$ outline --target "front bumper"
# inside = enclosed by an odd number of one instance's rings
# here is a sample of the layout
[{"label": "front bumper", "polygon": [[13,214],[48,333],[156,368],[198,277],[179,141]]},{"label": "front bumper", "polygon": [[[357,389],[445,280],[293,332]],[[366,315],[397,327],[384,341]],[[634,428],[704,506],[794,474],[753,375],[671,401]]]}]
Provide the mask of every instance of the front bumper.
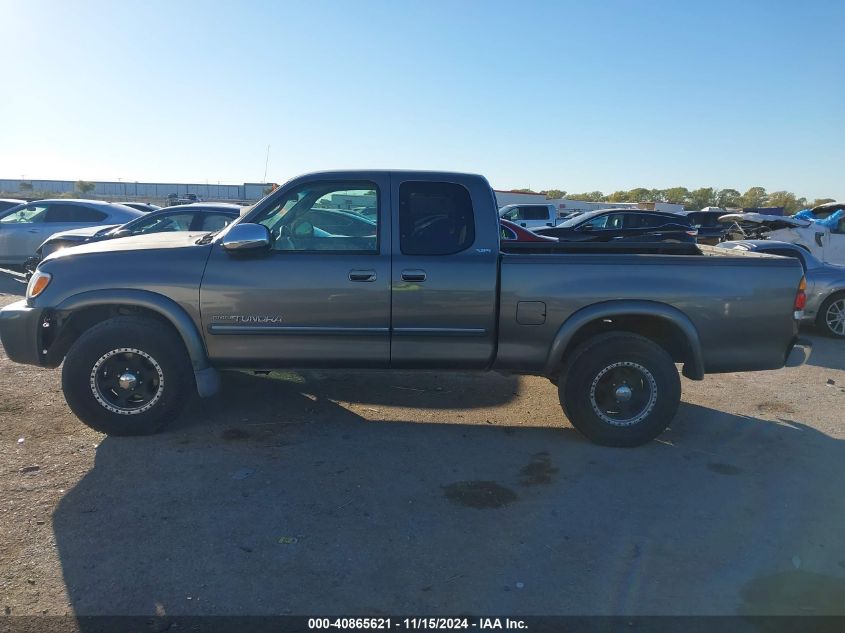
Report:
[{"label": "front bumper", "polygon": [[0,309],[0,340],[7,355],[11,360],[18,363],[36,365],[43,365],[43,356],[41,352],[42,328],[44,321],[44,309],[29,307],[24,299]]},{"label": "front bumper", "polygon": [[812,352],[812,342],[807,339],[797,338],[787,354],[785,365],[787,367],[797,367],[806,363],[809,359]]}]

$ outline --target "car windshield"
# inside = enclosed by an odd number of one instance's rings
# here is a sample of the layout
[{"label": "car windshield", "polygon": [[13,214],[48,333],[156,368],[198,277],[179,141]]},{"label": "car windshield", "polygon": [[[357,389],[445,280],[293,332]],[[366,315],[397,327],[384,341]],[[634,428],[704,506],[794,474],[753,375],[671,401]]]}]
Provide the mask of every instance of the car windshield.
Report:
[{"label": "car windshield", "polygon": [[601,212],[588,212],[586,213],[578,214],[571,218],[566,220],[558,225],[562,227],[572,227],[576,226],[593,218],[601,214]]},{"label": "car windshield", "polygon": [[37,206],[33,205],[22,208],[7,214],[0,218],[0,223],[32,223],[42,220],[46,210],[46,206]]}]

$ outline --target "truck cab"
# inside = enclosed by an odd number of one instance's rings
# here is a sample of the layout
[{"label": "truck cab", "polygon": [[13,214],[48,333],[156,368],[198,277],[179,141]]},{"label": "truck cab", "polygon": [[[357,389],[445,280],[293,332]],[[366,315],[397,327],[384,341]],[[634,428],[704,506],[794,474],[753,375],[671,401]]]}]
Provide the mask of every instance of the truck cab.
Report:
[{"label": "truck cab", "polygon": [[[259,239],[262,256],[232,256],[234,251],[218,246],[210,253],[200,291],[200,306],[209,356],[222,364],[319,365],[411,368],[449,365],[465,369],[481,369],[490,365],[494,357],[499,235],[489,183],[479,175],[408,173],[392,175],[387,172],[343,172],[312,175],[291,181],[242,220],[243,226],[252,225],[265,232],[270,244]],[[219,237],[225,245],[234,237],[226,231]],[[355,210],[374,206],[373,216]]]}]

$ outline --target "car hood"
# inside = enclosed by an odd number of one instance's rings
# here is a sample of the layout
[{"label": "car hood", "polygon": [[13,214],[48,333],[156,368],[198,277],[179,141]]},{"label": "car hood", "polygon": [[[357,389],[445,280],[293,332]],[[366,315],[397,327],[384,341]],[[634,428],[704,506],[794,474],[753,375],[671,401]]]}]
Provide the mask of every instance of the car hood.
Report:
[{"label": "car hood", "polygon": [[135,251],[182,248],[195,246],[198,239],[209,232],[206,231],[181,231],[173,232],[157,233],[106,240],[92,242],[69,248],[63,249],[45,259],[46,262],[66,257],[73,257],[86,254],[101,253],[113,253],[121,251]]},{"label": "car hood", "polygon": [[76,237],[85,238],[94,236],[98,232],[112,229],[122,225],[117,224],[113,225],[97,225],[55,233],[48,238],[49,241],[55,238],[71,238]]}]

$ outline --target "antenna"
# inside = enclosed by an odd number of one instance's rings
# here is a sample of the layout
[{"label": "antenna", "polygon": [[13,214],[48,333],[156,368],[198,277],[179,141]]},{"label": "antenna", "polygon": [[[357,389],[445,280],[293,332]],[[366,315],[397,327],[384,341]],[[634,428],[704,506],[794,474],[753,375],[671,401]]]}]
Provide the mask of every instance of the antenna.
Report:
[{"label": "antenna", "polygon": [[262,181],[262,183],[266,183],[267,181],[267,175],[269,160],[270,149],[270,145],[268,144],[266,153],[265,166],[264,177]]}]

